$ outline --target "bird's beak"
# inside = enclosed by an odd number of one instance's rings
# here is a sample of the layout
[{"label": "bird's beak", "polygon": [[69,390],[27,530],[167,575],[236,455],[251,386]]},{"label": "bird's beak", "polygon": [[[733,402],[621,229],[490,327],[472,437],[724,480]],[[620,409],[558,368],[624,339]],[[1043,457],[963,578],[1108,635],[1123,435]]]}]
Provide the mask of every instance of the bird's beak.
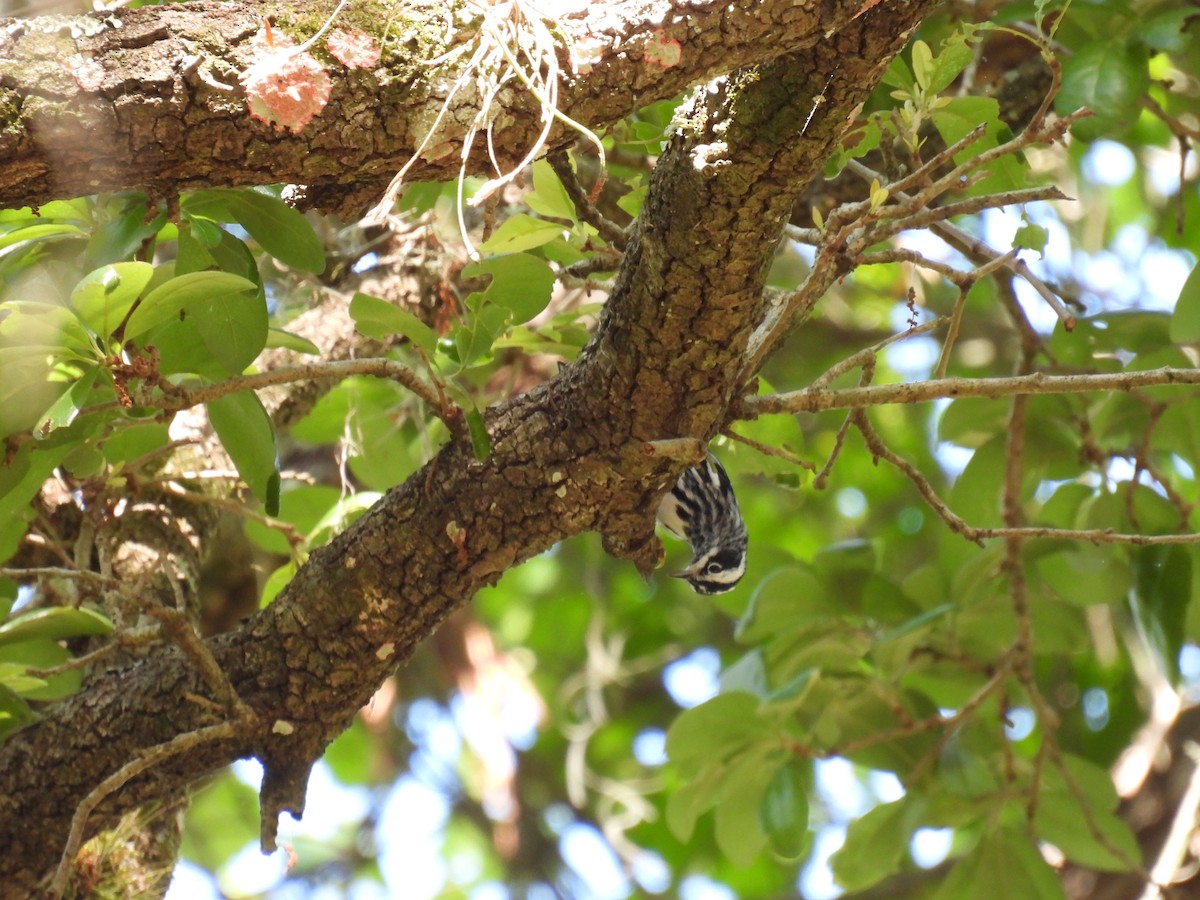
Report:
[{"label": "bird's beak", "polygon": [[699,573],[699,566],[688,566],[688,567],[676,573],[672,573],[671,577],[683,579],[688,579]]}]

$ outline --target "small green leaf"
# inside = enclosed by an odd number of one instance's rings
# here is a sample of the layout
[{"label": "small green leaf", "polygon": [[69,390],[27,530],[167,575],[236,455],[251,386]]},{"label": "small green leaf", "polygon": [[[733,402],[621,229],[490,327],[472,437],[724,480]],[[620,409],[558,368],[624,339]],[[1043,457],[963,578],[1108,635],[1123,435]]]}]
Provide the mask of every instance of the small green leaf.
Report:
[{"label": "small green leaf", "polygon": [[268,312],[264,298],[236,293],[221,293],[194,304],[186,313],[188,320],[196,330],[213,358],[231,373],[240,373],[256,358],[266,345],[268,330]]},{"label": "small green leaf", "polygon": [[[996,146],[1009,135],[1008,128],[999,119],[999,103],[993,98],[963,96],[950,98],[931,113],[931,119],[945,143],[950,146],[965,137],[981,124],[985,125],[985,134],[953,156],[955,163],[960,164]],[[972,184],[966,191],[968,195],[975,196],[1024,187],[1027,167],[1022,156],[1008,155],[991,161],[986,168],[987,176]]]},{"label": "small green leaf", "polygon": [[514,253],[506,255],[489,257],[465,267],[463,271],[464,277],[473,278],[483,275],[491,275],[492,281],[483,293],[482,302],[493,303],[512,313],[512,324],[523,324],[538,315],[548,304],[555,277],[554,273],[545,260],[524,253]]},{"label": "small green leaf", "polygon": [[246,390],[221,397],[207,404],[210,421],[239,472],[251,490],[265,505],[274,496],[274,508],[278,511],[279,475],[276,462],[277,453],[274,428],[261,402],[253,391]]},{"label": "small green leaf", "polygon": [[762,752],[751,751],[743,755],[732,767],[721,788],[720,798],[714,809],[715,836],[718,847],[733,864],[744,868],[754,863],[768,843],[760,815],[765,792],[772,773],[770,767],[765,766]]},{"label": "small green leaf", "polygon": [[266,252],[288,266],[318,274],[325,269],[324,250],[320,240],[304,215],[272,195],[252,189],[234,190],[206,190],[193,193],[183,199],[181,206],[184,213],[241,224]]},{"label": "small green leaf", "polygon": [[1171,316],[1169,333],[1171,340],[1177,343],[1188,343],[1200,341],[1200,264],[1192,269],[1183,285]]},{"label": "small green leaf", "polygon": [[932,62],[932,55],[929,45],[921,39],[913,42],[911,53],[913,73],[917,83],[923,90],[928,90],[933,67]]},{"label": "small green leaf", "polygon": [[1179,680],[1179,656],[1183,645],[1188,608],[1192,595],[1192,574],[1191,555],[1185,548],[1174,546],[1147,546],[1132,550],[1137,589],[1134,596],[1133,611],[1148,642],[1175,683]]},{"label": "small green leaf", "polygon": [[848,826],[844,843],[831,857],[830,862],[837,883],[848,892],[864,891],[899,870],[907,852],[912,835],[924,812],[925,802],[922,794],[910,793],[898,801],[877,805]]},{"label": "small green leaf", "polygon": [[257,284],[239,276],[219,271],[205,271],[184,274],[171,278],[153,289],[143,299],[130,316],[124,334],[125,339],[133,339],[186,313],[197,304],[217,302],[223,302],[244,293],[257,290]]},{"label": "small green leaf", "polygon": [[46,223],[17,227],[0,233],[0,250],[7,248],[26,241],[49,240],[70,237],[78,237],[86,235],[81,229],[74,225],[59,223]]},{"label": "small green leaf", "polygon": [[760,821],[772,850],[784,860],[795,861],[801,859],[809,843],[808,821],[809,817],[808,801],[800,776],[793,764],[787,763],[780,767],[768,784],[760,804]]},{"label": "small green leaf", "polygon": [[561,236],[564,230],[562,225],[519,213],[505,220],[489,239],[482,244],[480,248],[485,254],[503,254],[516,253],[538,247]]},{"label": "small green leaf", "polygon": [[50,607],[21,614],[0,626],[0,646],[17,642],[38,639],[58,640],[69,637],[107,634],[113,631],[113,624],[102,615],[86,608]]},{"label": "small green leaf", "polygon": [[83,324],[89,329],[102,337],[107,338],[122,321],[153,275],[153,266],[145,262],[135,261],[110,264],[90,272],[77,284],[71,295],[70,304]]},{"label": "small green leaf", "polygon": [[1018,229],[1013,238],[1012,245],[1015,249],[1026,249],[1035,251],[1040,255],[1044,255],[1045,247],[1049,236],[1047,228],[1027,222]]},{"label": "small green leaf", "polygon": [[730,767],[724,762],[705,766],[698,774],[684,782],[669,795],[666,807],[666,822],[671,833],[680,841],[685,843],[691,840],[697,819],[717,802],[720,786]]},{"label": "small green leaf", "polygon": [[534,190],[525,194],[524,200],[531,210],[540,215],[565,219],[572,222],[577,221],[577,213],[573,204],[549,162],[544,158],[535,162],[532,167]]},{"label": "small green leaf", "polygon": [[914,85],[914,79],[909,68],[904,62],[901,56],[897,55],[892,60],[881,79],[884,84],[894,88],[908,90]]},{"label": "small green leaf", "polygon": [[1025,835],[1007,828],[1000,828],[983,836],[975,848],[958,862],[933,896],[934,900],[956,900],[979,896],[978,891],[982,885],[1003,886],[1003,896],[1028,900],[1065,900],[1065,895],[1056,874]]},{"label": "small green leaf", "polygon": [[308,355],[320,355],[320,348],[308,339],[277,327],[269,327],[265,347],[269,349],[281,348]]},{"label": "small green leaf", "polygon": [[36,715],[25,700],[20,697],[17,693],[0,683],[0,741],[12,731],[36,719]]},{"label": "small green leaf", "polygon": [[[54,639],[41,638],[13,643],[0,647],[0,666],[19,668],[23,673],[30,669],[44,669],[58,666],[71,659],[71,653]],[[38,684],[29,681],[18,687],[10,683],[11,687],[27,699],[45,701],[59,700],[77,691],[82,683],[83,669],[70,669],[45,679],[37,678]]]},{"label": "small green leaf", "polygon": [[429,356],[435,353],[438,339],[437,334],[427,325],[411,313],[381,299],[357,291],[350,302],[349,313],[358,331],[368,337],[381,340],[397,335],[405,337]]},{"label": "small green leaf", "polygon": [[667,731],[666,750],[670,759],[685,773],[695,773],[706,764],[726,759],[736,751],[753,742],[767,732],[767,721],[757,715],[758,697],[742,692],[734,692],[720,695],[681,713]]},{"label": "small green leaf", "polygon": [[462,369],[489,360],[496,339],[505,329],[509,320],[509,312],[502,307],[492,304],[483,304],[482,308],[468,321],[455,327],[450,335],[454,359]]},{"label": "small green leaf", "polygon": [[1138,102],[1150,87],[1145,49],[1125,40],[1089,43],[1064,62],[1062,87],[1054,102],[1055,109],[1064,116],[1081,107],[1088,107],[1094,115],[1075,123],[1071,131],[1087,142],[1102,136],[1118,136],[1125,133],[1137,119]]},{"label": "small green leaf", "polygon": [[1071,791],[1042,791],[1033,824],[1038,837],[1055,845],[1073,862],[1091,869],[1112,872],[1130,871],[1141,862],[1141,850],[1128,824],[1111,812],[1093,807],[1086,812]]},{"label": "small green leaf", "polygon": [[487,431],[483,416],[477,408],[471,407],[466,410],[465,415],[471,439],[474,454],[477,460],[482,461],[486,460],[490,451],[490,437]]},{"label": "small green leaf", "polygon": [[965,33],[961,31],[951,34],[941,46],[939,54],[932,62],[925,91],[930,95],[939,93],[949,86],[974,59],[974,49],[970,43],[974,34],[974,26],[966,26],[970,30]]},{"label": "small green leaf", "polygon": [[262,594],[260,598],[260,608],[266,608],[290,582],[296,573],[296,567],[294,563],[288,562],[278,568],[268,576],[263,585]]}]

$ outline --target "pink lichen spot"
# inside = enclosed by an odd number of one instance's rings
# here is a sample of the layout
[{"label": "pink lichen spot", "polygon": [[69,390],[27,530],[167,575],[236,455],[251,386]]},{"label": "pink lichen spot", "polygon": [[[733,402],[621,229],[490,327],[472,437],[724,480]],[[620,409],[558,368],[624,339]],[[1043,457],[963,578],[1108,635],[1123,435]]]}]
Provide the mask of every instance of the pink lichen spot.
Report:
[{"label": "pink lichen spot", "polygon": [[602,59],[608,47],[608,42],[603,38],[593,35],[586,35],[571,42],[569,48],[570,55],[569,59],[572,73],[577,75],[590,73],[594,65]]},{"label": "pink lichen spot", "polygon": [[375,65],[381,57],[381,49],[379,43],[372,35],[357,29],[342,29],[331,33],[326,43],[331,54],[339,61],[349,68],[365,68]]},{"label": "pink lichen spot", "polygon": [[327,72],[316,59],[306,52],[299,52],[289,37],[274,33],[266,22],[252,41],[256,61],[241,76],[250,115],[266,123],[298,133],[324,108],[330,97],[331,83]]},{"label": "pink lichen spot", "polygon": [[667,36],[661,29],[652,34],[645,47],[644,56],[647,61],[663,68],[670,68],[679,64],[683,52],[680,43],[676,40]]},{"label": "pink lichen spot", "polygon": [[99,90],[103,82],[104,70],[100,63],[93,59],[77,54],[64,60],[65,66],[71,73],[79,87],[85,91],[94,92]]}]

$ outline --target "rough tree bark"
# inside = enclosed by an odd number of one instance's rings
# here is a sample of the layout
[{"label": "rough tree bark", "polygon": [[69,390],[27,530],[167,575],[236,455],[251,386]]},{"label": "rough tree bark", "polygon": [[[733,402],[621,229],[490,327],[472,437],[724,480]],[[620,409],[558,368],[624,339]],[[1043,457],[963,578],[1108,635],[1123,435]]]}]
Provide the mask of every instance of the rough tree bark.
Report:
[{"label": "rough tree bark", "polygon": [[[251,715],[214,740],[199,742],[131,781],[95,809],[88,831],[109,827],[124,813],[156,798],[177,798],[188,784],[237,758],[256,755],[266,767],[262,791],[263,845],[270,848],[279,811],[301,812],[309,768],[377,687],[450,612],[513,565],[585,529],[603,532],[609,549],[644,566],[657,554],[651,509],[682,463],[646,453],[646,442],[689,435],[706,440],[720,428],[739,389],[746,343],[762,316],[765,272],[795,198],[817,174],[844,125],[933,2],[914,0],[860,9],[861,3],[608,4],[569,25],[607,34],[617,45],[593,74],[567,91],[566,110],[584,123],[599,128],[647,100],[672,94],[699,78],[755,61],[716,90],[699,92],[658,168],[597,333],[580,358],[551,381],[487,412],[492,453],[478,462],[468,442],[452,440],[430,463],[309,560],[275,602],[236,630],[206,642]],[[6,31],[0,79],[12,117],[1,138],[0,204],[17,205],[88,190],[145,187],[164,193],[186,186],[288,181],[352,185],[391,174],[420,138],[407,123],[440,102],[436,78],[417,77],[414,62],[388,62],[384,74],[335,83],[332,106],[349,114],[321,116],[301,135],[277,134],[247,118],[239,94],[221,94],[188,77],[184,57],[198,52],[238,65],[264,7],[205,3],[121,12],[122,24],[78,43],[103,61],[106,75],[100,96],[83,97],[67,74],[51,76],[62,32],[36,25]],[[90,790],[139,754],[223,720],[187,695],[219,699],[190,658],[166,645],[131,667],[100,678],[0,747],[0,894],[17,897],[36,891],[58,860],[73,813]],[[677,36],[684,52],[680,66],[657,71],[634,49],[657,27]],[[99,153],[45,137],[64,133],[82,105],[104,115]],[[518,118],[502,136],[517,156],[526,147],[534,118]],[[418,179],[446,177],[446,164],[430,163],[412,174]],[[286,23],[288,6],[267,6]],[[31,38],[53,32],[52,48]]]}]

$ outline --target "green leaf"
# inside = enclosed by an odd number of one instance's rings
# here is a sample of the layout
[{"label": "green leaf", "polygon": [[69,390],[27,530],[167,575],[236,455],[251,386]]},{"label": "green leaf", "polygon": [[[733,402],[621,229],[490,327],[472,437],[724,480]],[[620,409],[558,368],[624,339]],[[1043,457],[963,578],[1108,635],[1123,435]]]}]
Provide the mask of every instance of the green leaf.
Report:
[{"label": "green leaf", "polygon": [[932,53],[930,47],[925,41],[919,39],[913,42],[911,50],[912,68],[917,84],[924,90],[928,90],[932,68]]},{"label": "green leaf", "polygon": [[272,195],[251,189],[235,190],[206,190],[193,193],[184,197],[181,206],[184,213],[240,224],[258,243],[268,253],[286,265],[319,275],[325,268],[324,250],[320,240],[304,215]]},{"label": "green leaf", "polygon": [[1171,675],[1174,684],[1179,682],[1179,657],[1183,645],[1188,608],[1192,595],[1192,574],[1191,556],[1185,548],[1177,546],[1146,546],[1133,550],[1137,589],[1134,594],[1133,611],[1149,644],[1156,652],[1162,664]]},{"label": "green leaf", "polygon": [[742,692],[752,694],[764,700],[770,694],[762,650],[754,649],[730,666],[722,671],[719,680],[720,693]]},{"label": "green leaf", "polygon": [[155,236],[167,221],[165,205],[158,206],[153,217],[149,217],[149,204],[146,196],[140,193],[130,193],[122,195],[117,195],[107,202],[102,198],[96,202],[96,210],[92,217],[94,229],[85,252],[86,265],[92,267],[128,259],[149,239]]},{"label": "green leaf", "polygon": [[38,639],[58,640],[69,637],[108,634],[113,631],[113,625],[108,619],[98,613],[86,608],[50,607],[21,614],[0,626],[0,646],[17,642]]},{"label": "green leaf", "polygon": [[1107,603],[1115,603],[1125,599],[1132,581],[1132,575],[1126,556],[1110,547],[1080,544],[1064,548],[1061,552],[1049,553],[1038,560],[1037,571],[1062,599],[1070,603],[1085,606]]},{"label": "green leaf", "polygon": [[451,333],[452,357],[462,369],[485,361],[490,357],[495,339],[506,328],[509,318],[509,312],[498,305],[484,304],[480,310],[465,323],[455,326]]},{"label": "green leaf", "polygon": [[535,218],[525,214],[518,213],[505,220],[489,239],[480,246],[481,251],[488,254],[511,254],[539,247],[561,236],[564,230],[561,224]]},{"label": "green leaf", "polygon": [[281,348],[308,355],[317,355],[321,353],[320,348],[308,339],[277,327],[269,327],[265,347],[269,349]]},{"label": "green leaf", "polygon": [[685,843],[691,840],[697,819],[717,802],[721,785],[729,769],[725,762],[704,767],[696,776],[690,778],[672,792],[668,798],[666,806],[666,822],[671,833],[680,841]]},{"label": "green leaf", "polygon": [[118,428],[105,438],[102,446],[107,460],[113,465],[128,462],[165,447],[170,440],[168,426],[160,422],[131,424]]},{"label": "green leaf", "polygon": [[717,845],[728,859],[736,866],[747,867],[755,862],[768,842],[760,815],[766,789],[772,775],[771,767],[764,765],[763,753],[752,751],[743,755],[732,767],[722,786],[720,798],[714,809],[715,834]]},{"label": "green leaf", "polygon": [[511,312],[513,324],[521,324],[533,318],[544,309],[549,302],[555,274],[546,261],[524,253],[514,253],[506,255],[489,257],[465,267],[463,271],[464,277],[473,278],[486,274],[493,278],[483,294],[483,301],[495,304]]},{"label": "green leaf", "polygon": [[1177,343],[1188,343],[1200,341],[1200,265],[1196,265],[1183,284],[1171,317],[1169,332],[1171,340]]},{"label": "green leaf", "polygon": [[437,334],[427,325],[411,313],[381,299],[357,291],[350,302],[349,313],[360,333],[378,340],[384,340],[396,335],[406,338],[430,357],[435,353],[438,339]]},{"label": "green leaf", "polygon": [[759,812],[762,829],[766,835],[770,846],[776,855],[787,861],[796,861],[802,858],[808,846],[810,833],[808,829],[809,807],[801,777],[794,764],[789,762],[781,766],[768,784],[761,800]]},{"label": "green leaf", "polygon": [[1102,136],[1121,136],[1137,120],[1138,102],[1150,86],[1145,49],[1123,39],[1107,42],[1093,42],[1082,47],[1064,63],[1062,87],[1054,102],[1055,110],[1064,116],[1086,105],[1094,114],[1076,123],[1071,129],[1081,140],[1090,141]]},{"label": "green leaf", "polygon": [[37,716],[26,702],[17,693],[0,683],[0,740],[4,739],[9,733],[30,722],[36,720]]},{"label": "green leaf", "polygon": [[[951,98],[931,114],[931,119],[945,143],[951,145],[962,139],[982,123],[985,127],[985,134],[954,156],[955,163],[960,164],[996,146],[1009,135],[1007,127],[999,120],[999,103],[993,98],[963,96]],[[991,161],[984,170],[990,174],[970,186],[966,192],[973,197],[1024,187],[1026,168],[1021,157],[1008,155]]]},{"label": "green leaf", "polygon": [[1003,896],[1028,900],[1065,900],[1065,895],[1057,876],[1024,834],[1004,827],[984,835],[972,851],[958,862],[933,896],[934,900],[962,900],[969,897],[976,897],[981,886],[1003,886]]},{"label": "green leaf", "polygon": [[149,292],[130,316],[124,334],[125,339],[132,339],[167,323],[201,304],[226,302],[230,296],[258,290],[256,284],[240,276],[218,271],[205,271],[184,274],[171,278]]},{"label": "green leaf", "polygon": [[482,413],[476,408],[472,406],[466,410],[465,415],[471,439],[473,451],[477,460],[482,461],[486,460],[490,451],[490,439]]},{"label": "green leaf", "polygon": [[148,262],[116,262],[92,271],[82,278],[73,291],[69,302],[83,324],[89,329],[106,339],[124,319],[135,301],[152,277],[154,269]]},{"label": "green leaf", "polygon": [[757,714],[758,698],[742,691],[719,695],[680,714],[668,729],[666,740],[666,750],[669,757],[683,772],[697,773],[705,764],[725,759],[737,750],[763,736],[768,731],[768,723]]},{"label": "green leaf", "polygon": [[246,390],[223,396],[207,404],[210,421],[239,473],[250,489],[264,504],[269,515],[278,513],[279,474],[276,462],[277,454],[274,428],[260,400],[253,391]]},{"label": "green leaf", "polygon": [[1116,872],[1129,871],[1140,863],[1141,853],[1138,843],[1127,823],[1109,811],[1095,807],[1085,810],[1071,791],[1045,791],[1041,793],[1033,825],[1038,837],[1056,845],[1070,861],[1085,867],[1102,871]]},{"label": "green leaf", "polygon": [[223,293],[194,304],[186,314],[214,359],[232,374],[240,373],[256,358],[266,345],[268,330],[268,313],[264,300],[254,296]]},{"label": "green leaf", "polygon": [[745,613],[737,624],[735,635],[740,643],[756,643],[814,622],[826,621],[838,611],[827,601],[820,583],[806,567],[794,565],[779,568],[766,575],[755,589]]},{"label": "green leaf", "polygon": [[370,785],[372,781],[372,752],[375,747],[375,742],[365,726],[361,717],[356,717],[350,727],[341,733],[325,750],[323,758],[335,777],[344,784],[357,785]]},{"label": "green leaf", "polygon": [[830,862],[837,883],[848,892],[862,891],[878,883],[900,869],[909,847],[913,833],[919,825],[925,813],[926,803],[922,794],[911,793],[897,801],[877,805],[848,826],[844,843],[831,857]]},{"label": "green leaf", "polygon": [[909,90],[914,84],[914,79],[909,68],[905,63],[900,55],[896,55],[892,60],[881,79],[883,84],[895,88]]},{"label": "green leaf", "polygon": [[574,205],[549,162],[543,158],[535,162],[532,167],[533,183],[534,189],[525,194],[524,201],[532,211],[540,215],[565,219],[572,222],[577,221],[577,213]]},{"label": "green leaf", "polygon": [[[45,669],[58,666],[70,659],[72,654],[55,640],[47,639],[35,639],[8,644],[0,648],[0,666],[18,668],[22,673],[29,669]],[[24,676],[30,680],[18,686],[10,682],[9,686],[28,700],[51,701],[62,699],[78,690],[83,681],[83,669],[74,669],[52,675],[45,679]]]},{"label": "green leaf", "polygon": [[975,54],[970,42],[974,35],[974,26],[965,26],[970,30],[965,33],[961,31],[951,34],[943,43],[937,56],[928,70],[926,92],[930,95],[939,93],[949,86],[974,59]]},{"label": "green leaf", "polygon": [[1014,249],[1026,249],[1034,251],[1040,255],[1044,255],[1045,246],[1048,240],[1048,230],[1044,227],[1026,221],[1015,233],[1012,243]]},{"label": "green leaf", "polygon": [[25,242],[86,236],[84,232],[77,226],[63,223],[46,223],[21,226],[0,232],[0,250]]},{"label": "green leaf", "polygon": [[264,582],[260,599],[260,608],[267,607],[291,581],[296,573],[296,567],[294,563],[289,562],[277,568]]}]

